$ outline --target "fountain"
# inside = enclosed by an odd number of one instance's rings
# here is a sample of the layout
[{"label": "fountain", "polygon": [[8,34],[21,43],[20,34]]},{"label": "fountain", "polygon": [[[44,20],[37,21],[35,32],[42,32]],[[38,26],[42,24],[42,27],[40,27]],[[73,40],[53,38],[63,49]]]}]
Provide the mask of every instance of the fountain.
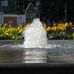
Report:
[{"label": "fountain", "polygon": [[11,43],[12,41],[8,41],[7,44],[5,40],[3,44],[0,40],[0,63],[3,62],[1,63],[5,62],[6,63],[13,62],[17,64],[18,62],[27,63],[58,63],[56,62],[61,63],[66,63],[64,62],[69,63],[74,63],[73,55],[74,53],[74,43],[73,41],[57,40],[54,41],[54,45],[53,42],[53,40],[48,41],[47,38],[47,34],[45,30],[42,26],[42,24],[39,18],[34,18],[33,21],[28,28],[26,28],[22,34],[24,38],[24,40],[22,44],[18,44],[16,41],[15,45],[13,41],[13,44]]},{"label": "fountain", "polygon": [[[30,24],[30,27],[26,28],[26,30],[22,33],[24,38],[24,42],[23,44],[22,47],[24,47],[24,48],[29,48],[25,51],[25,58],[24,59],[28,60],[28,59],[31,59],[29,61],[27,61],[28,63],[43,63],[43,62],[46,62],[44,61],[46,59],[47,50],[44,49],[44,48],[53,48],[55,46],[56,47],[55,45],[52,46],[52,45],[48,45],[48,42],[47,42],[47,34],[41,23],[42,24],[39,18],[34,18],[33,22]],[[30,55],[30,56],[27,56],[27,55]],[[32,50],[31,50],[32,47]],[[26,54],[28,54],[26,55]],[[31,55],[33,55],[31,56]],[[41,49],[40,48],[41,48]],[[43,48],[43,49],[42,48]],[[29,49],[30,49],[30,50]],[[44,50],[43,49],[44,49]],[[43,58],[44,57],[44,58]],[[43,60],[43,61],[42,60]],[[26,61],[25,62],[26,62]]]},{"label": "fountain", "polygon": [[[46,56],[46,51],[42,50],[41,51],[38,49],[43,48],[45,48],[47,45],[47,34],[45,30],[42,26],[42,23],[41,23],[39,18],[35,18],[32,23],[31,23],[29,28],[25,28],[27,29],[23,32],[24,42],[22,46],[25,48],[30,48],[30,50],[26,50],[25,52],[26,56],[24,59],[25,59],[27,60],[25,62],[28,63],[26,62],[31,63],[38,63],[43,62],[42,59],[44,60],[43,56]],[[33,55],[31,56],[27,56],[28,55]],[[31,60],[28,61],[29,58]],[[31,49],[32,47],[32,51]]]}]

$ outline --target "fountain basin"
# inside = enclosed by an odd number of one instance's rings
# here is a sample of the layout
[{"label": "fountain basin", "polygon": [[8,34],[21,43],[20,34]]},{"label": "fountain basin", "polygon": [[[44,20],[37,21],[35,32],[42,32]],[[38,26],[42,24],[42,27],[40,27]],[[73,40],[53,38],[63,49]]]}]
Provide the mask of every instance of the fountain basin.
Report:
[{"label": "fountain basin", "polygon": [[16,46],[19,44],[20,45],[24,42],[22,41],[15,41],[9,40],[3,41],[5,40],[2,41],[1,39],[0,44],[0,63],[48,63],[53,64],[51,63],[55,64],[53,63],[59,64],[60,62],[60,64],[64,63],[69,64],[74,64],[74,41],[72,40],[51,40],[47,42],[50,43],[53,47],[54,44],[59,45],[61,45],[61,47],[58,47],[58,46],[54,48],[23,48],[19,46]]}]

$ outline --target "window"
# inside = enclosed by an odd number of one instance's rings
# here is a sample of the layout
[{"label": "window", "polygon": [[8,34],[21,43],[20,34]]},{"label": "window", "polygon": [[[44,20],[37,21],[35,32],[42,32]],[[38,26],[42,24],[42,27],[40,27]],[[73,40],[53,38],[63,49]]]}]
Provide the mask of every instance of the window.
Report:
[{"label": "window", "polygon": [[8,5],[8,0],[4,0],[4,2],[3,0],[1,4],[2,6],[3,7],[7,7]]}]

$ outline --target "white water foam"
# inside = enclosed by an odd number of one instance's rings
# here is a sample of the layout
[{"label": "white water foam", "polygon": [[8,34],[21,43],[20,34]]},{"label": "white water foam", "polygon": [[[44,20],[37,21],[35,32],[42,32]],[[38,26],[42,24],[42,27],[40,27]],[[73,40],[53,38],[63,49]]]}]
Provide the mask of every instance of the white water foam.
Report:
[{"label": "white water foam", "polygon": [[45,30],[42,26],[42,23],[41,23],[39,18],[35,18],[32,23],[31,23],[29,28],[25,28],[27,29],[23,32],[24,42],[23,47],[28,48],[45,48],[43,47],[47,46],[47,34]]}]

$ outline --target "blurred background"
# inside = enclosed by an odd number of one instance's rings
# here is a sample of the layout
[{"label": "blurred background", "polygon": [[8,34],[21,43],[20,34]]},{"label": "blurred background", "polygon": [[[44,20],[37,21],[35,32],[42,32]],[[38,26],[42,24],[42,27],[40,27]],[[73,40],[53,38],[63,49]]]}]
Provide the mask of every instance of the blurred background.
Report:
[{"label": "blurred background", "polygon": [[64,0],[66,1],[62,0],[0,0],[0,13],[11,14],[24,14],[25,12],[25,10],[30,2],[34,4],[33,5],[37,7],[39,11],[40,15],[40,17],[43,17],[47,19],[49,18],[50,19],[56,20],[60,19],[60,20],[64,18],[68,18],[66,19],[74,21],[74,17],[73,19],[74,15],[74,9],[73,11],[74,3],[73,4],[72,0]]}]

